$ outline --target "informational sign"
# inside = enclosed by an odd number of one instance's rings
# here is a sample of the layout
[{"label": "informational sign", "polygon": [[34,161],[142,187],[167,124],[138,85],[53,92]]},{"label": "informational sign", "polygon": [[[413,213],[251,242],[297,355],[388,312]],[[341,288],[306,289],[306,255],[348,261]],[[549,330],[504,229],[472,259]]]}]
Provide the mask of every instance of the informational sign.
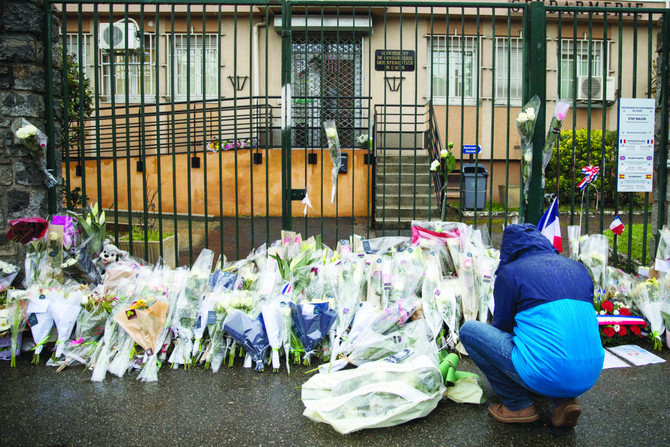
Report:
[{"label": "informational sign", "polygon": [[468,155],[472,155],[476,154],[481,153],[482,147],[481,149],[481,145],[463,145],[462,149],[462,153]]},{"label": "informational sign", "polygon": [[652,192],[655,108],[655,98],[620,98],[619,125],[619,144],[618,175],[617,192]]},{"label": "informational sign", "polygon": [[375,50],[375,71],[415,71],[415,51],[411,50]]}]

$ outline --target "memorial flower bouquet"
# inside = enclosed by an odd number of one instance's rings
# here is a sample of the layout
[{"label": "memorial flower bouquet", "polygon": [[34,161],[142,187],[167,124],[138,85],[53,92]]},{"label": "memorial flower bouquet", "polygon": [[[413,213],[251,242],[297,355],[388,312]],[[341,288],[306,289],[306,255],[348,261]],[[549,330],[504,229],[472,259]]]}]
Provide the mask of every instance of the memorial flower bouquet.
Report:
[{"label": "memorial flower bouquet", "polygon": [[333,163],[333,167],[331,173],[332,184],[331,195],[331,203],[335,202],[334,201],[337,188],[338,176],[339,170],[341,166],[341,151],[339,138],[336,125],[334,120],[326,120],[323,124],[327,140],[330,156]]},{"label": "memorial flower bouquet", "polygon": [[453,148],[453,142],[450,141],[447,145],[447,149],[442,149],[440,153],[440,158],[432,161],[430,167],[430,171],[433,172],[440,177],[442,186],[439,191],[441,207],[441,220],[444,221],[446,217],[446,202],[447,196],[446,191],[449,174],[455,169],[456,164],[455,157],[451,151]]},{"label": "memorial flower bouquet", "polygon": [[21,333],[25,327],[27,314],[27,308],[29,303],[25,296],[26,292],[13,289],[8,291],[7,295],[6,314],[11,317],[11,338],[10,342],[11,358],[10,367],[15,367],[16,365],[15,360],[17,352],[20,348],[19,342]]},{"label": "memorial flower bouquet", "polygon": [[608,240],[606,236],[601,234],[595,234],[586,236],[581,239],[579,261],[585,265],[593,281],[595,290],[600,288],[604,290],[606,283],[606,277],[608,261]]},{"label": "memorial flower bouquet", "polygon": [[524,193],[527,198],[529,184],[532,171],[533,149],[532,139],[534,133],[537,114],[541,105],[541,102],[538,96],[533,96],[528,103],[524,105],[516,119],[517,128],[521,137],[522,178],[524,185]]},{"label": "memorial flower bouquet", "polygon": [[238,310],[234,310],[227,315],[224,324],[224,329],[244,350],[248,356],[249,360],[245,360],[245,367],[250,367],[252,362],[255,364],[254,369],[260,372],[264,371],[264,358],[267,350],[270,346],[263,320],[262,314],[253,319],[245,313]]},{"label": "memorial flower bouquet", "polygon": [[41,353],[45,344],[49,341],[51,329],[54,327],[54,321],[49,309],[52,293],[46,290],[40,290],[36,288],[32,288],[27,295],[29,300],[26,312],[27,314],[27,323],[30,328],[35,345],[33,349],[34,353],[33,355],[32,364],[39,364]]},{"label": "memorial flower bouquet", "polygon": [[637,341],[644,337],[641,333],[641,328],[647,324],[640,318],[632,316],[630,309],[621,302],[605,299],[604,300],[601,293],[599,297],[597,294],[594,300],[594,307],[598,315],[599,325],[599,330],[603,345],[616,344],[623,344]]},{"label": "memorial flower bouquet", "polygon": [[543,152],[543,166],[542,164],[543,180],[542,184],[544,188],[544,171],[552,156],[554,147],[559,139],[562,125],[572,104],[568,101],[564,100],[559,100],[556,104],[547,135]]},{"label": "memorial flower bouquet", "polygon": [[0,292],[4,291],[10,287],[13,281],[16,277],[18,273],[19,269],[16,265],[0,260]]},{"label": "memorial flower bouquet", "polygon": [[572,225],[567,227],[568,234],[569,248],[569,255],[572,260],[579,260],[580,249],[581,227],[578,225]]},{"label": "memorial flower bouquet", "polygon": [[50,188],[57,184],[57,180],[47,168],[46,156],[47,144],[47,138],[38,128],[22,118],[20,126],[18,125],[12,126],[16,136],[29,150],[30,154],[37,163],[40,169],[45,176],[45,185]]},{"label": "memorial flower bouquet", "polygon": [[660,231],[659,234],[659,239],[657,251],[655,261],[655,269],[660,272],[664,272],[666,275],[670,275],[670,226],[665,225]]},{"label": "memorial flower bouquet", "polygon": [[290,301],[292,324],[292,331],[304,352],[303,364],[307,365],[311,364],[311,358],[318,354],[317,347],[328,334],[335,323],[338,314],[331,308],[327,302],[296,304]]},{"label": "memorial flower bouquet", "polygon": [[662,312],[670,313],[670,280],[667,276],[659,280],[652,278],[648,279],[640,283],[633,288],[630,293],[633,302],[640,311],[644,317],[649,323],[651,331],[650,335],[654,343],[654,349],[658,350],[662,349],[662,345],[661,336],[665,330]]}]

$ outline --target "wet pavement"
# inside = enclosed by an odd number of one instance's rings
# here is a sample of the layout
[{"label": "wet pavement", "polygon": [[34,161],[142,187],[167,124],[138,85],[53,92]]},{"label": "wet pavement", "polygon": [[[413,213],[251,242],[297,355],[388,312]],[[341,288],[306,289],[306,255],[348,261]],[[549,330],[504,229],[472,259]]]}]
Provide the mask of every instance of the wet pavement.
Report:
[{"label": "wet pavement", "polygon": [[[18,359],[16,368],[10,368],[7,361],[0,363],[0,387],[3,403],[0,413],[0,446],[69,446],[92,445],[141,446],[204,445],[256,446],[279,445],[304,446],[527,446],[670,446],[670,361],[670,351],[666,348],[659,354],[667,363],[637,367],[604,370],[594,388],[582,396],[583,413],[576,428],[558,431],[551,428],[549,403],[541,398],[537,402],[542,418],[533,424],[509,425],[498,423],[488,415],[487,405],[457,404],[445,399],[427,417],[389,428],[364,430],[341,436],[328,425],[314,422],[301,415],[304,408],[300,399],[300,387],[308,378],[308,367],[293,365],[289,376],[283,365],[279,373],[266,372],[260,373],[245,369],[239,361],[231,368],[223,366],[216,375],[200,366],[187,370],[160,369],[158,383],[143,383],[136,380],[137,372],[132,372],[121,378],[109,375],[103,383],[90,382],[91,373],[79,365],[57,373],[55,368],[30,364],[31,354],[26,352]],[[479,372],[470,360],[461,361],[462,370]],[[498,400],[485,380],[489,402]]]}]

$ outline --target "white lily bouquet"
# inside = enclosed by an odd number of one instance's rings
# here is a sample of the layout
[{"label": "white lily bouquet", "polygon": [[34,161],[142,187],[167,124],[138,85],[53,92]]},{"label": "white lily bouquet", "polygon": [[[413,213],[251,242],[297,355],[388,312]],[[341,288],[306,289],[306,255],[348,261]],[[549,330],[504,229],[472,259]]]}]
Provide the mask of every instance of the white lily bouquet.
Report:
[{"label": "white lily bouquet", "polygon": [[516,120],[517,128],[521,137],[522,174],[522,178],[524,183],[524,193],[527,198],[527,196],[532,169],[532,157],[533,147],[532,140],[534,132],[537,115],[541,104],[538,96],[533,96],[528,103],[524,105]]},{"label": "white lily bouquet", "polygon": [[338,175],[341,164],[341,149],[336,125],[334,120],[326,120],[323,124],[327,139],[329,151],[333,164],[333,168],[331,174],[332,181],[331,200],[333,204],[337,188]]},{"label": "white lily bouquet", "polygon": [[579,260],[580,248],[581,226],[577,225],[572,225],[567,227],[569,244],[569,255],[572,260]]},{"label": "white lily bouquet", "polygon": [[554,112],[546,138],[543,154],[543,170],[542,184],[544,188],[544,171],[552,156],[554,147],[559,139],[562,125],[572,104],[568,101],[564,100],[559,100],[556,104]]},{"label": "white lily bouquet", "polygon": [[601,234],[594,234],[583,237],[580,246],[580,250],[579,261],[585,265],[591,276],[594,284],[595,290],[599,288],[604,289],[606,285],[606,277],[608,261],[608,240],[606,236]]},{"label": "white lily bouquet", "polygon": [[19,270],[18,266],[4,261],[0,260],[0,292],[1,292],[9,288],[17,275]]},{"label": "white lily bouquet", "polygon": [[56,185],[57,181],[51,172],[47,168],[46,158],[47,138],[38,128],[26,120],[22,118],[20,127],[17,125],[13,126],[14,135],[28,148],[31,155],[35,160],[45,176],[45,185],[50,188]]}]

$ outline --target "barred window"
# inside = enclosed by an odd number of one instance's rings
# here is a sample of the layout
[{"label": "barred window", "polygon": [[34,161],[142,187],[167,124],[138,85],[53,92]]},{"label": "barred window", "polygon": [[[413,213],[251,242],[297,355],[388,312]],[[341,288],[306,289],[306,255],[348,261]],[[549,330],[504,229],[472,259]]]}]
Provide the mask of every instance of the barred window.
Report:
[{"label": "barred window", "polygon": [[603,77],[604,54],[603,49],[604,41],[592,39],[590,43],[588,39],[580,39],[576,40],[568,39],[561,40],[560,63],[560,89],[559,96],[562,98],[568,98],[573,97],[575,89],[576,82],[580,76]]},{"label": "barred window", "polygon": [[446,103],[448,97],[449,103],[458,104],[463,100],[471,105],[476,99],[477,86],[479,81],[479,74],[477,70],[477,66],[479,55],[479,42],[477,37],[467,36],[433,36],[428,42],[428,62],[429,92],[436,103]]},{"label": "barred window", "polygon": [[509,91],[509,101],[510,105],[515,106],[521,105],[522,97],[523,44],[522,38],[508,38],[504,37],[495,39],[495,99],[498,104],[507,104]]},{"label": "barred window", "polygon": [[143,93],[145,102],[155,102],[156,77],[155,61],[154,34],[144,34],[144,46],[143,50],[116,51],[102,50],[102,84],[103,94],[108,101],[114,93],[116,102],[125,102],[127,94],[129,102],[140,102]]},{"label": "barred window", "polygon": [[171,80],[174,84],[175,97],[185,98],[188,91],[190,98],[203,98],[203,88],[206,97],[218,97],[220,65],[219,60],[218,34],[206,34],[203,39],[202,35],[175,34],[171,47],[171,53],[174,57],[173,61],[169,59],[168,63],[170,70],[174,70]]}]

